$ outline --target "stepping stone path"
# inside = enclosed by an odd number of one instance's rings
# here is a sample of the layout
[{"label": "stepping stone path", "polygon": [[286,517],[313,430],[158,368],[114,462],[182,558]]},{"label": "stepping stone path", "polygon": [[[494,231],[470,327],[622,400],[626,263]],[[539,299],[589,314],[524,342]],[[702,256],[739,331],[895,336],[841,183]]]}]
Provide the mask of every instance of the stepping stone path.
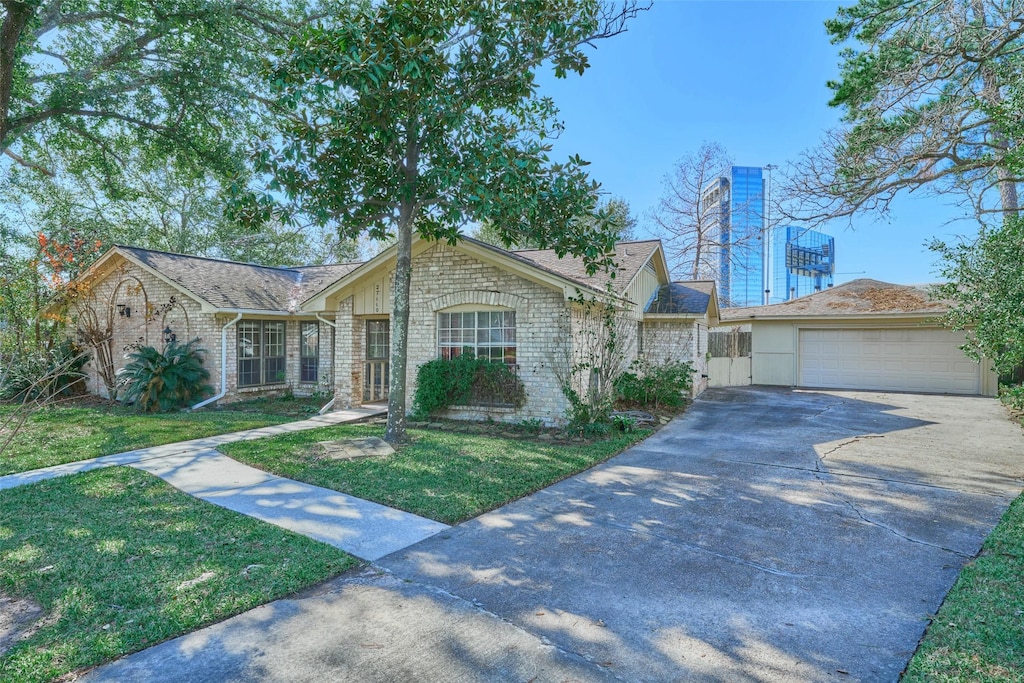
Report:
[{"label": "stepping stone path", "polygon": [[362,438],[317,442],[317,455],[321,458],[326,458],[336,460],[351,460],[369,457],[377,457],[391,455],[396,453],[390,444],[377,437]]}]

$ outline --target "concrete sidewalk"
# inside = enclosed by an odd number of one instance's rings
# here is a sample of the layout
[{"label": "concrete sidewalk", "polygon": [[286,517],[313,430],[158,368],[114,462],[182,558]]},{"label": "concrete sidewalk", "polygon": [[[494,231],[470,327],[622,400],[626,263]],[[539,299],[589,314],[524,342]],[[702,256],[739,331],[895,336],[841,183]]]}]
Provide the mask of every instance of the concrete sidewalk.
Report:
[{"label": "concrete sidewalk", "polygon": [[150,459],[184,454],[200,450],[213,449],[222,444],[259,439],[277,435],[354,422],[386,414],[386,407],[361,407],[332,412],[304,420],[218,435],[145,448],[8,475],[0,476],[0,490],[28,484],[47,479],[115,465],[130,465]]},{"label": "concrete sidewalk", "polygon": [[362,559],[372,561],[407,547],[448,528],[445,524],[331,490],[277,476],[240,463],[215,450],[205,449],[139,461],[128,465],[158,476],[180,490],[197,498],[329,544]]},{"label": "concrete sidewalk", "polygon": [[372,561],[416,543],[449,527],[441,523],[338,492],[276,476],[233,460],[214,449],[218,445],[358,421],[386,413],[384,408],[358,408],[329,413],[306,420],[147,448],[0,477],[0,490],[109,466],[129,466],[158,476],[183,492],[206,501],[329,544],[362,559]]}]

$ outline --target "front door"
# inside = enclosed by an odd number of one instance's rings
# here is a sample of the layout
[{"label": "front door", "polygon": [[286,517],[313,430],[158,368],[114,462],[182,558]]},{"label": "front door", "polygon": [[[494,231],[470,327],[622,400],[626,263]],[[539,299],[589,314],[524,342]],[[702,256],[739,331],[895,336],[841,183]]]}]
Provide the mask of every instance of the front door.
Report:
[{"label": "front door", "polygon": [[363,402],[387,401],[389,384],[390,320],[366,320],[366,338],[365,353],[366,357],[363,376]]}]

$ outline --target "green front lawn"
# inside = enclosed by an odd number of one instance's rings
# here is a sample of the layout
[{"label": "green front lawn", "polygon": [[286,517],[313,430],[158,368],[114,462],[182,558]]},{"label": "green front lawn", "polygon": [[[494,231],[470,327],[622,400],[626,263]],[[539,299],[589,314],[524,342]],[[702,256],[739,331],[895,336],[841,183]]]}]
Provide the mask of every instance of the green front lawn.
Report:
[{"label": "green front lawn", "polygon": [[965,566],[926,633],[903,678],[904,683],[932,682],[961,683],[1024,681],[1024,538],[1024,495],[1014,502],[986,541],[979,557]]},{"label": "green front lawn", "polygon": [[324,580],[356,564],[355,558],[327,545],[189,497],[152,476],[129,468],[108,468],[0,492],[0,595],[30,599],[43,608],[38,630],[0,656],[0,681],[21,683],[50,680],[101,663],[217,621]]},{"label": "green front lawn", "polygon": [[449,524],[461,522],[542,488],[603,461],[648,436],[651,430],[612,434],[604,439],[583,443],[555,444],[532,440],[525,434],[519,437],[486,436],[417,429],[409,430],[412,442],[391,456],[350,461],[319,458],[314,445],[319,441],[384,435],[380,426],[350,425],[318,429],[253,441],[227,444],[220,448],[232,458],[278,475],[343,492]]},{"label": "green front lawn", "polygon": [[[19,472],[147,447],[216,435],[287,422],[290,418],[272,414],[243,412],[231,410],[215,410],[190,413],[148,414],[129,408],[111,405],[100,407],[53,406],[36,411],[16,433],[12,442],[0,454],[0,475]],[[0,426],[16,408],[10,405],[0,405]],[[8,436],[0,433],[0,446]]]}]

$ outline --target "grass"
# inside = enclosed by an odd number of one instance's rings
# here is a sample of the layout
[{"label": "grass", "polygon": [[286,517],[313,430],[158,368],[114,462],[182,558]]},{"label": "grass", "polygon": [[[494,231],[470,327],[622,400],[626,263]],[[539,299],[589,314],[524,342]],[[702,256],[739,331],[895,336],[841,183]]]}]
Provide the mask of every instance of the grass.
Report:
[{"label": "grass", "polygon": [[109,468],[0,492],[0,594],[33,600],[43,607],[43,626],[0,657],[0,682],[48,681],[209,624],[331,577],[354,565],[356,560],[338,549],[188,497],[149,474],[126,468]]},{"label": "grass", "polygon": [[984,544],[981,554],[964,568],[927,631],[902,680],[906,683],[960,683],[1024,681],[1024,582],[1020,581],[1024,573],[1024,495],[1015,500]]},{"label": "grass", "polygon": [[603,461],[650,434],[649,430],[612,434],[608,438],[587,443],[555,444],[531,441],[527,439],[464,434],[430,430],[409,430],[412,442],[391,456],[350,461],[318,458],[313,447],[317,441],[384,435],[380,426],[352,425],[319,429],[258,440],[223,445],[222,450],[232,458],[278,475],[343,492],[449,524],[455,524],[495,508]]},{"label": "grass", "polygon": [[[290,418],[266,413],[253,413],[231,410],[188,413],[146,414],[130,408],[111,405],[100,407],[52,406],[34,412],[15,435],[11,443],[0,454],[0,475],[8,474],[142,448],[287,422]],[[0,405],[0,426],[16,407]],[[0,446],[7,439],[0,433]]]}]

